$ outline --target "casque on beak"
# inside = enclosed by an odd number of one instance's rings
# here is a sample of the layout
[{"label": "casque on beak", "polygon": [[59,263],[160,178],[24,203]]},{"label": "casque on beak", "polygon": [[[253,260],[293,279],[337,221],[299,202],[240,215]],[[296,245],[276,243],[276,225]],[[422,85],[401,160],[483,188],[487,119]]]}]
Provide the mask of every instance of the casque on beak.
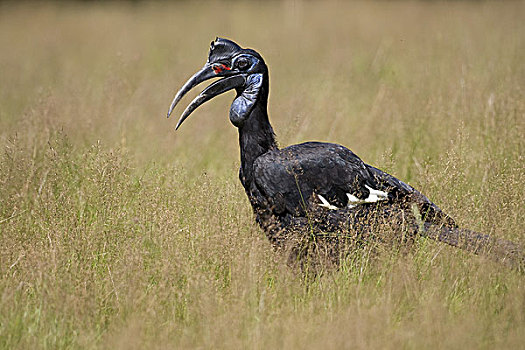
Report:
[{"label": "casque on beak", "polygon": [[[247,88],[250,73],[247,64],[254,65],[258,60],[254,58],[251,60],[245,60],[245,67],[234,62],[235,58],[244,53],[253,54],[250,50],[243,49],[231,40],[220,38],[216,38],[210,45],[210,49],[207,61],[203,68],[193,75],[182,87],[177,93],[170,106],[167,117],[171,115],[176,106],[186,93],[199,84],[209,79],[219,77],[224,78],[213,83],[205,89],[190,103],[181,116],[176,126],[177,130],[187,117],[196,109],[201,105],[214,97],[236,88],[239,92]],[[254,90],[245,102],[243,99],[245,106],[240,110],[248,113],[248,108],[253,104],[251,100],[256,99],[257,95]],[[240,113],[235,109],[235,113]]]}]

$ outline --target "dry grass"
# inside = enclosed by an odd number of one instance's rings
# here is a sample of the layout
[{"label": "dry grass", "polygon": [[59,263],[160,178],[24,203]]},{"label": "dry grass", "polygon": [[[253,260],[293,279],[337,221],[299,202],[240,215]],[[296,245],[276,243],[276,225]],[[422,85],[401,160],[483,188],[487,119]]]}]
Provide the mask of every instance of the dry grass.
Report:
[{"label": "dry grass", "polygon": [[165,4],[0,4],[0,145],[0,348],[8,348],[393,348],[521,348],[525,342],[525,284],[522,272],[423,239],[407,252],[382,248],[372,257],[367,247],[358,251],[339,269],[313,278],[289,269],[253,222],[250,206],[237,179],[238,151],[236,130],[226,121],[230,95],[204,106],[175,134],[174,121],[163,118],[175,90],[205,61],[208,44],[216,35],[229,37],[262,52],[271,69],[270,114],[282,145],[315,138],[346,144],[367,161],[397,175],[423,191],[465,227],[524,243],[525,121],[525,5],[521,2],[497,3],[306,3],[290,1],[252,4],[229,2]]}]

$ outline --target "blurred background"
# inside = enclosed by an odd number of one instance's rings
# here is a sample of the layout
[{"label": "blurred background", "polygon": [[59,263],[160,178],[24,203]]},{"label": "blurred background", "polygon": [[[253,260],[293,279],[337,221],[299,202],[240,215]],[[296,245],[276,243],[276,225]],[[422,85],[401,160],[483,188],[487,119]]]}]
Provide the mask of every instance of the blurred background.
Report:
[{"label": "blurred background", "polygon": [[[346,145],[369,162],[378,163],[384,155],[422,162],[427,158],[433,159],[446,152],[461,126],[478,135],[488,133],[487,126],[498,122],[487,117],[487,109],[503,96],[522,101],[524,72],[523,58],[524,46],[523,2],[305,2],[301,1],[259,2],[207,2],[9,2],[0,4],[0,66],[2,81],[0,88],[0,131],[3,139],[14,133],[41,133],[47,129],[62,129],[75,144],[90,144],[99,140],[107,145],[129,149],[140,161],[191,162],[196,168],[214,172],[229,171],[238,161],[237,133],[226,118],[233,92],[200,108],[178,133],[173,130],[176,121],[163,118],[174,94],[205,61],[210,41],[219,35],[260,51],[269,66],[271,79],[270,114],[279,142],[283,146],[305,140],[329,140]],[[400,169],[402,177],[412,179],[407,170]],[[175,120],[183,109],[182,105],[175,112]],[[190,103],[192,95],[180,104]],[[510,127],[508,132],[524,131]]]},{"label": "blurred background", "polygon": [[464,227],[523,243],[525,161],[525,1],[477,1],[286,1],[74,2],[0,2],[0,310],[0,348],[325,348],[522,348],[525,334],[523,275],[473,256],[424,241],[404,255],[389,249],[372,260],[364,248],[346,267],[311,282],[287,267],[253,221],[250,205],[238,180],[239,154],[237,130],[229,123],[228,111],[233,91],[197,109],[176,133],[174,127],[185,106],[202,89],[196,88],[178,106],[170,120],[165,115],[178,88],[206,62],[210,42],[220,35],[261,53],[270,69],[269,115],[281,147],[312,139],[345,144],[364,160],[417,187]]}]

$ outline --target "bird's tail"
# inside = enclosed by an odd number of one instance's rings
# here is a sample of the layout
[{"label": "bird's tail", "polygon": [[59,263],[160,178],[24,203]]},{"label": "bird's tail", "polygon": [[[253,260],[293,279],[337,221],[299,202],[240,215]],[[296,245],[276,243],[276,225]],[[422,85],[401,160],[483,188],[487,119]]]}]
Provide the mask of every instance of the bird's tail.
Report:
[{"label": "bird's tail", "polygon": [[495,238],[489,235],[480,233],[467,229],[453,227],[441,226],[430,223],[424,223],[419,231],[422,235],[430,238],[465,250],[476,254],[483,255],[511,266],[520,269],[525,269],[525,256],[523,248],[517,243],[503,239]]}]

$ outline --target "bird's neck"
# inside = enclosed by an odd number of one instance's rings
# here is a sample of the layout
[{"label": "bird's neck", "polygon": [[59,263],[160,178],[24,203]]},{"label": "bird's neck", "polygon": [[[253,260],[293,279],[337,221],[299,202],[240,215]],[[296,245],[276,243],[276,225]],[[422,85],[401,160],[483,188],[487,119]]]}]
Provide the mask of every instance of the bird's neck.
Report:
[{"label": "bird's neck", "polygon": [[240,179],[246,189],[253,181],[253,164],[256,159],[267,152],[278,148],[273,130],[270,124],[267,111],[268,89],[268,83],[266,76],[265,84],[255,105],[246,121],[239,129],[239,137],[241,157]]}]

